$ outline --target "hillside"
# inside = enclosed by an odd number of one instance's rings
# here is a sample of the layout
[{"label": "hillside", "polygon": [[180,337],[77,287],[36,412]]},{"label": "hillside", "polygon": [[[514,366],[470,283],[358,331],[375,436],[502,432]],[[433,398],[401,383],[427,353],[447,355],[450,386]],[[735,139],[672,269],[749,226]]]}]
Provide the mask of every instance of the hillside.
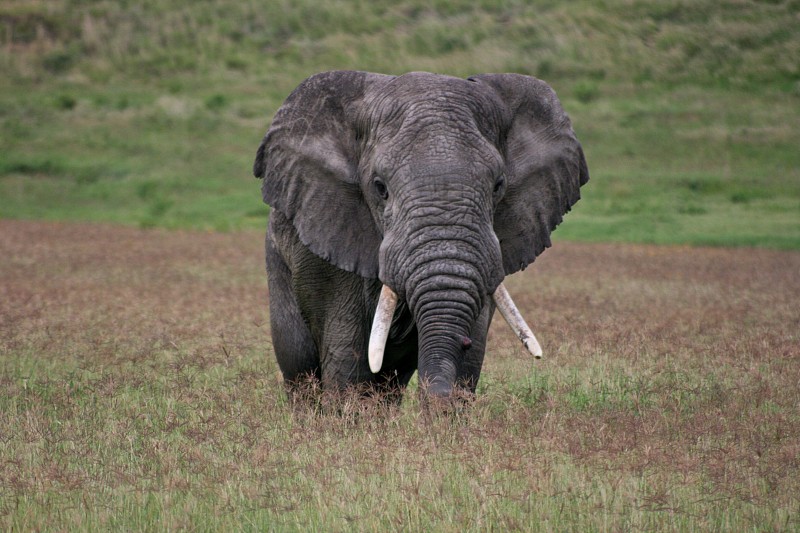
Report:
[{"label": "hillside", "polygon": [[485,71],[512,71],[534,75],[550,82],[558,92],[585,147],[593,177],[580,204],[554,236],[558,239],[740,245],[800,248],[800,71],[800,3],[796,1],[667,1],[551,2],[303,0],[292,2],[210,0],[202,2],[6,1],[0,7],[0,196],[1,217],[106,221],[144,226],[221,229],[262,226],[268,209],[261,205],[257,182],[248,175],[253,154],[274,110],[297,83],[314,72],[332,69],[360,69],[392,73],[427,70],[462,76]]}]

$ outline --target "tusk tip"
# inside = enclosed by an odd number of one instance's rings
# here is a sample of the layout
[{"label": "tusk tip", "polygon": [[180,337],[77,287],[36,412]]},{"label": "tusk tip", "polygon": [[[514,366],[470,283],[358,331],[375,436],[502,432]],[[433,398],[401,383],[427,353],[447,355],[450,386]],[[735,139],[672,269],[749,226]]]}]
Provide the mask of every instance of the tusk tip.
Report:
[{"label": "tusk tip", "polygon": [[381,371],[382,364],[383,354],[378,354],[370,353],[368,357],[369,366],[372,373],[376,374]]},{"label": "tusk tip", "polygon": [[500,312],[519,340],[521,340],[528,352],[532,354],[536,359],[542,358],[542,351],[538,342],[508,293],[502,282],[497,288],[493,296],[493,299],[497,308]]},{"label": "tusk tip", "polygon": [[541,359],[543,354],[542,350],[535,338],[526,338],[523,342],[527,350],[537,359]]}]

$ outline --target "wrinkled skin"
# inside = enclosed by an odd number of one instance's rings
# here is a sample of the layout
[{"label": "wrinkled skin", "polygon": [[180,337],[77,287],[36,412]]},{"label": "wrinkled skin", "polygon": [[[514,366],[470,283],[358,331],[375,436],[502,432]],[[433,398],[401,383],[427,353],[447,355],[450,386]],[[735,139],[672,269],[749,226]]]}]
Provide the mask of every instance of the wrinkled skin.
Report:
[{"label": "wrinkled skin", "polygon": [[[424,394],[447,397],[460,390],[473,394],[481,372],[489,324],[495,309],[490,296],[505,276],[524,268],[550,244],[550,233],[580,196],[579,188],[589,179],[583,151],[551,87],[538,79],[512,74],[480,75],[467,80],[425,73],[412,73],[397,77],[360,72],[327,72],[307,78],[283,103],[257,152],[253,174],[263,179],[262,196],[272,208],[266,244],[273,346],[285,380],[290,389],[310,376],[332,391],[366,383],[398,397],[417,369]],[[368,366],[367,351],[371,325],[382,283],[399,295],[381,371],[374,375]]]}]

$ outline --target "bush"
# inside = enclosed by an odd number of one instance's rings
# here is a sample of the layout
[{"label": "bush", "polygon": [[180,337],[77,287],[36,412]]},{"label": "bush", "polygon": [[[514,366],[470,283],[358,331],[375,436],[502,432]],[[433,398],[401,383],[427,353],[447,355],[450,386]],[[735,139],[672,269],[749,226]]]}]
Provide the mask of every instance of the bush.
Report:
[{"label": "bush", "polygon": [[588,103],[596,99],[601,92],[597,83],[589,80],[585,80],[577,82],[573,89],[574,96],[582,103]]}]

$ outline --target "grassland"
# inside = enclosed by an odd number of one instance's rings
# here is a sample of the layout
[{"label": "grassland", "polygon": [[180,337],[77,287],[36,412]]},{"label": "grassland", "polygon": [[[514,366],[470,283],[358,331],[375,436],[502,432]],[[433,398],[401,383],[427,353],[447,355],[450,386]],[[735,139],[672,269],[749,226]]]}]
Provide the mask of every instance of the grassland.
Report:
[{"label": "grassland", "polygon": [[0,8],[0,184],[0,217],[102,221],[132,225],[220,230],[262,227],[267,213],[249,171],[256,146],[277,106],[300,80],[317,71],[342,68],[399,73],[411,70],[429,70],[463,76],[482,71],[514,71],[540,76],[556,87],[585,146],[593,177],[582,202],[556,238],[573,240],[761,246],[796,249],[800,246],[800,84],[798,2],[699,1],[526,2],[305,0],[296,2],[212,1],[189,4],[149,1],[128,4],[108,1],[5,1]]},{"label": "grassland", "polygon": [[[579,0],[572,2],[500,0],[334,0],[177,2],[89,0],[4,0],[0,5],[0,529],[12,531],[112,530],[377,531],[800,531],[800,151],[800,2],[784,1]],[[587,151],[592,177],[581,201],[555,234],[557,245],[507,284],[547,351],[541,365],[526,358],[500,322],[493,325],[478,398],[468,410],[445,417],[426,418],[412,390],[401,407],[390,409],[350,399],[339,414],[292,411],[286,402],[270,347],[262,242],[267,210],[249,170],[256,147],[278,105],[298,82],[314,72],[338,67],[396,73],[427,70],[463,76],[478,72],[516,71],[542,77],[556,88]]]},{"label": "grassland", "polygon": [[401,408],[387,409],[353,400],[340,415],[291,411],[269,350],[260,232],[214,233],[0,220],[0,429],[0,529],[15,531],[47,530],[444,531],[796,531],[800,526],[800,312],[800,253],[762,250],[561,243],[507,284],[543,342],[547,358],[534,364],[499,320],[494,322],[478,400],[462,414],[426,419],[412,391]]}]

